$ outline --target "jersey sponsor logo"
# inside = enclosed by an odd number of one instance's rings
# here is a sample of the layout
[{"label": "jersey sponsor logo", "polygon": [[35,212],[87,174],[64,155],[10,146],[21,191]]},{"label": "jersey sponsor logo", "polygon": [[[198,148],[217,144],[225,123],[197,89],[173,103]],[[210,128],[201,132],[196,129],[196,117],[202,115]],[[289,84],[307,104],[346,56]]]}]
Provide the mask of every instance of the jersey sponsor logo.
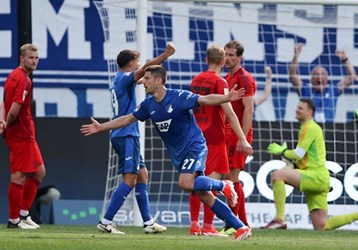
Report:
[{"label": "jersey sponsor logo", "polygon": [[150,114],[150,115],[154,115],[155,111],[151,111]]},{"label": "jersey sponsor logo", "polygon": [[169,119],[169,120],[158,122],[155,123],[160,132],[168,132],[168,130],[169,130],[172,119]]},{"label": "jersey sponsor logo", "polygon": [[133,158],[131,157],[126,157],[125,160],[127,161]]}]

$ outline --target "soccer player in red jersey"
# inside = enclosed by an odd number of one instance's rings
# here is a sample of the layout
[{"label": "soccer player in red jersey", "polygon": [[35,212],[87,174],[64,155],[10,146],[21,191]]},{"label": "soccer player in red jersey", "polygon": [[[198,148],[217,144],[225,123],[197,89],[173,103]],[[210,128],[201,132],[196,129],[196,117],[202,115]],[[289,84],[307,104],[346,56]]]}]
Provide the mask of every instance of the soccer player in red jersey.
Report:
[{"label": "soccer player in red jersey", "polygon": [[[222,175],[229,173],[229,167],[225,139],[225,117],[231,125],[236,136],[240,138],[238,145],[238,150],[245,154],[252,154],[252,146],[247,142],[237,117],[232,108],[230,103],[226,103],[218,106],[201,106],[193,111],[197,122],[204,135],[208,149],[208,156],[206,162],[206,166],[205,175],[215,179],[221,179]],[[228,93],[227,82],[219,75],[225,63],[225,52],[223,48],[214,45],[208,48],[207,53],[206,61],[208,65],[208,70],[204,71],[193,78],[191,86],[191,91],[200,95],[219,94],[224,94]],[[214,214],[209,207],[204,206],[204,221],[202,229],[200,231],[199,218],[199,214],[201,203],[197,195],[190,193],[190,203],[191,225],[189,233],[194,235],[217,236],[227,236],[219,233],[212,225]],[[212,191],[216,197],[218,192]]]},{"label": "soccer player in red jersey", "polygon": [[32,82],[29,76],[37,67],[39,60],[38,51],[37,47],[32,44],[25,44],[20,49],[20,65],[10,73],[4,85],[4,94],[0,118],[5,140],[10,150],[10,168],[11,178],[8,190],[9,216],[7,228],[36,229],[40,227],[30,218],[29,211],[36,195],[37,189],[45,175],[45,169],[41,153],[35,138],[35,128],[30,105],[32,93]]},{"label": "soccer player in red jersey", "polygon": [[[236,84],[241,88],[245,88],[245,94],[242,99],[231,103],[234,111],[239,119],[240,124],[248,142],[252,144],[253,133],[252,122],[254,107],[254,96],[256,89],[255,81],[253,76],[240,65],[243,57],[244,49],[243,45],[237,41],[234,40],[227,43],[224,47],[226,55],[226,59],[225,66],[229,72],[225,78],[228,84],[229,90]],[[245,207],[245,198],[242,185],[239,180],[240,171],[244,169],[247,154],[241,153],[236,150],[235,149],[239,140],[230,123],[226,122],[226,129],[225,127],[227,151],[229,158],[230,173],[229,178],[234,184],[235,190],[238,195],[238,202],[236,206],[231,208],[234,214],[239,216],[240,220],[245,224],[248,225]],[[228,234],[234,233],[234,231],[229,228],[225,228],[222,232]]]}]

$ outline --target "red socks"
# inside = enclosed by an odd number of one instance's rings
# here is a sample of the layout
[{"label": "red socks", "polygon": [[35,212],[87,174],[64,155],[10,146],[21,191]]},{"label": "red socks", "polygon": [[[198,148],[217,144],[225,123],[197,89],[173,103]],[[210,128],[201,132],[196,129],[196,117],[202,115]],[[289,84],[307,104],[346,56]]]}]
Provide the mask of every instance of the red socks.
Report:
[{"label": "red socks", "polygon": [[23,199],[22,203],[21,210],[30,211],[30,209],[36,195],[38,187],[40,184],[40,182],[36,179],[32,177],[30,177],[26,179],[26,180],[23,187]]},{"label": "red socks", "polygon": [[22,199],[21,198],[23,195],[23,186],[12,182],[10,182],[8,190],[8,200],[9,214],[9,218],[11,219],[15,219],[19,218],[20,211],[22,203]]}]

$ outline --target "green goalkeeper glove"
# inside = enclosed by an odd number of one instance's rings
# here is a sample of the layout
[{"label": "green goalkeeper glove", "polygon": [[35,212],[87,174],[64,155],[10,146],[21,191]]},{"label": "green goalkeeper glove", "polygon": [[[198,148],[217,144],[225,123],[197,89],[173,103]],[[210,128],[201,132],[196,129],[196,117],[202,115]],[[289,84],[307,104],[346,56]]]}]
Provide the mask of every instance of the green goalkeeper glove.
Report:
[{"label": "green goalkeeper glove", "polygon": [[274,143],[269,144],[268,148],[267,149],[268,153],[274,154],[277,155],[282,155],[285,150],[287,149],[287,145],[285,141],[282,145],[280,145],[278,144],[274,142]]}]

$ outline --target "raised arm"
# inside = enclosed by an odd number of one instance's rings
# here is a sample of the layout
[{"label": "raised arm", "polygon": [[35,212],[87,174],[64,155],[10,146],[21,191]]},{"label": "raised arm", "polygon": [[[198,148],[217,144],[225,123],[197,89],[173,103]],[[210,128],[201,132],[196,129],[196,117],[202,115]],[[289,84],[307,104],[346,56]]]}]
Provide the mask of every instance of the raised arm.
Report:
[{"label": "raised arm", "polygon": [[254,99],[255,105],[255,106],[259,106],[262,103],[266,101],[271,94],[272,90],[272,70],[270,66],[266,66],[265,68],[266,78],[266,82],[264,90],[264,92],[259,96]]},{"label": "raised arm", "polygon": [[302,44],[295,44],[294,49],[294,55],[289,66],[289,77],[290,81],[292,84],[296,89],[300,89],[302,86],[302,82],[298,74],[297,75],[298,61],[298,57],[302,50]]},{"label": "raised arm", "polygon": [[144,69],[149,66],[153,65],[157,65],[161,64],[169,57],[174,54],[176,50],[173,43],[168,43],[168,44],[165,51],[161,54],[145,63],[142,67],[135,71],[134,78],[136,80],[138,84],[139,84],[143,83],[137,80],[141,79],[144,75]]},{"label": "raised arm", "polygon": [[199,104],[204,106],[209,105],[219,105],[223,103],[235,101],[240,99],[245,93],[245,92],[244,88],[239,88],[241,89],[237,90],[237,85],[236,85],[230,90],[228,95],[214,94],[207,95],[203,96],[199,96],[198,101]]},{"label": "raised arm", "polygon": [[92,117],[91,118],[92,124],[88,124],[82,125],[80,129],[81,133],[87,136],[101,132],[106,131],[113,130],[111,129],[121,128],[129,125],[137,121],[137,120],[133,114],[127,114],[129,115],[122,116],[107,122],[101,124],[96,120]]},{"label": "raised arm", "polygon": [[253,154],[253,150],[251,145],[248,142],[244,133],[243,132],[238,119],[234,111],[233,111],[231,103],[223,103],[221,105],[226,116],[227,121],[229,122],[236,135],[238,136],[239,140],[236,148],[240,153],[244,153],[248,155],[249,155]]},{"label": "raised arm", "polygon": [[353,84],[356,78],[356,73],[354,68],[344,50],[337,50],[336,53],[337,56],[345,66],[346,75],[344,79],[342,79],[339,83],[339,87],[341,91]]}]

